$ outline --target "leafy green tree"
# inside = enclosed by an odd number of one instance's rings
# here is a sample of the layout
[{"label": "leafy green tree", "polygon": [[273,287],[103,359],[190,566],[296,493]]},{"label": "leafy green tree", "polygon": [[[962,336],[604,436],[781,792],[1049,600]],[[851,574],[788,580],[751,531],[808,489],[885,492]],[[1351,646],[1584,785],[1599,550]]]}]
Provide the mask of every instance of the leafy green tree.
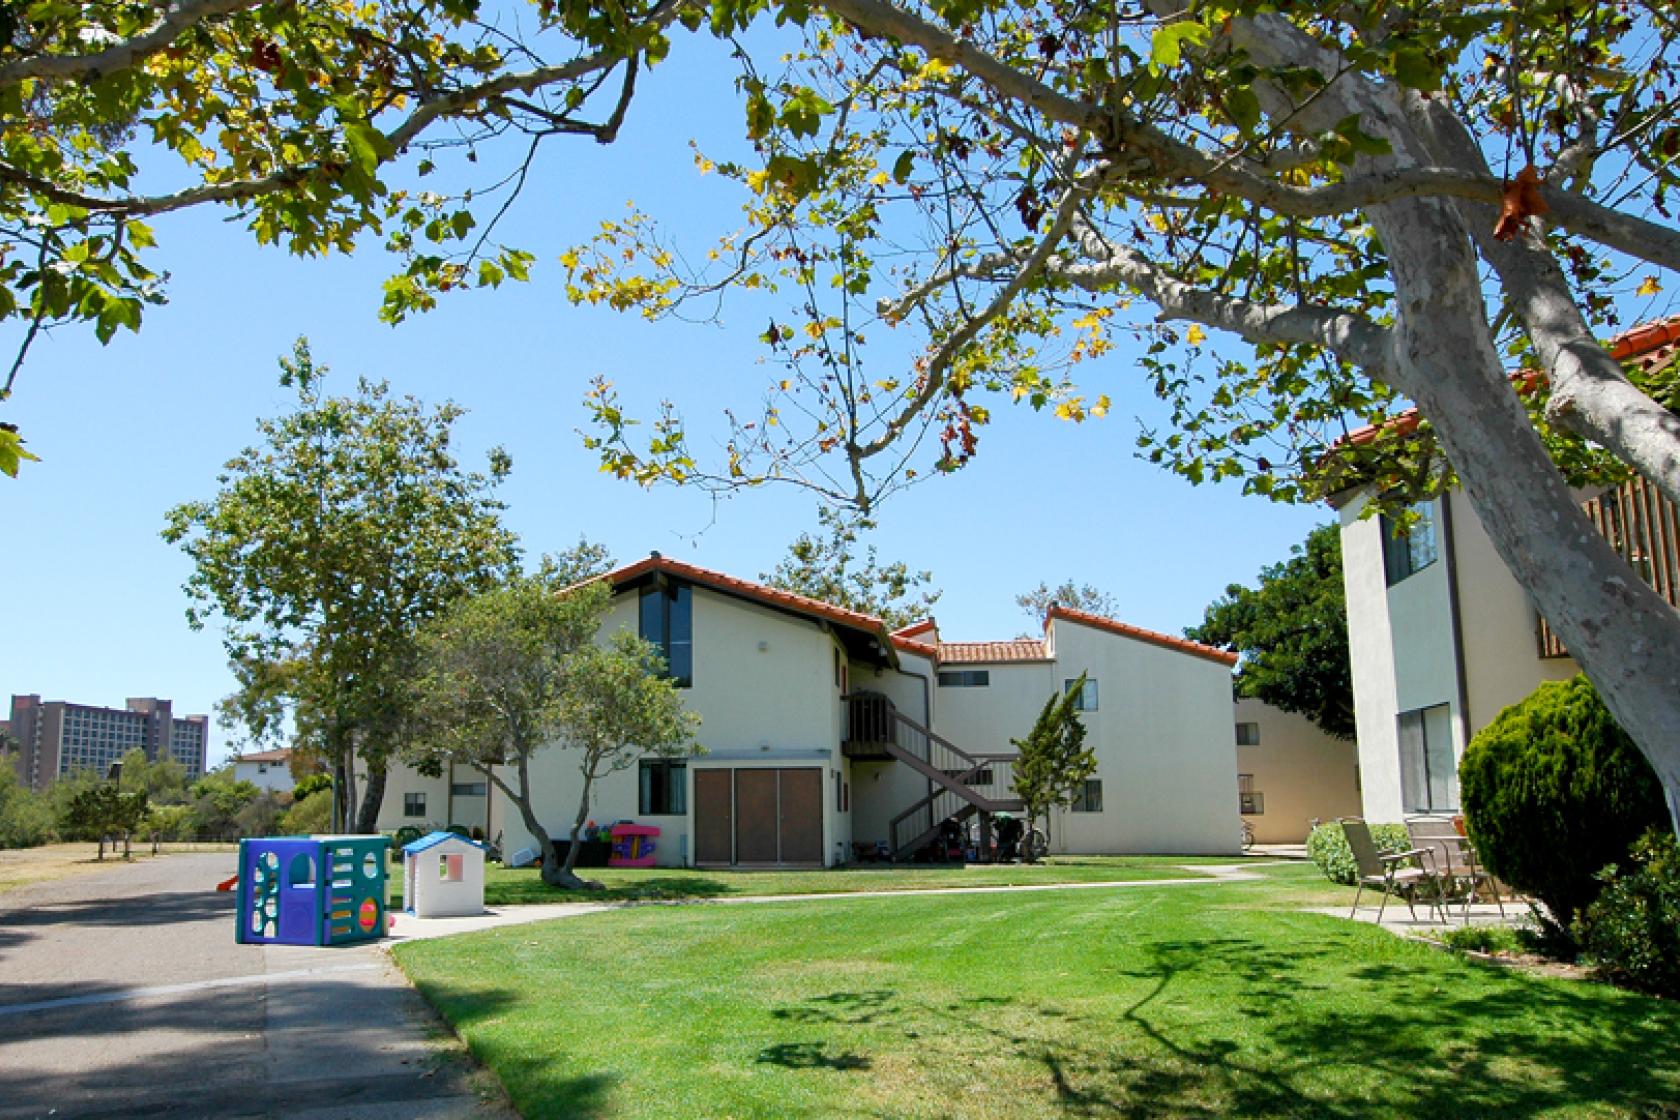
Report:
[{"label": "leafy green tree", "polygon": [[185,766],[173,758],[163,757],[155,760],[149,759],[143,749],[136,748],[125,753],[121,761],[119,788],[126,792],[145,792],[153,804],[176,804],[186,800],[188,786]]},{"label": "leafy green tree", "polygon": [[1085,746],[1086,729],[1078,713],[1079,696],[1086,682],[1084,673],[1062,693],[1051,693],[1027,737],[1011,741],[1019,753],[1013,765],[1013,784],[1017,795],[1024,804],[1029,829],[1042,819],[1048,832],[1049,813],[1053,808],[1070,806],[1081,793],[1085,783],[1095,771],[1097,763],[1094,751]]},{"label": "leafy green tree", "polygon": [[[502,505],[492,494],[510,467],[501,449],[491,451],[487,473],[464,471],[451,449],[452,428],[463,411],[452,404],[429,409],[413,397],[395,398],[386,384],[360,380],[353,396],[328,396],[325,375],[301,340],[291,360],[281,360],[281,385],[296,392],[296,408],[276,419],[259,422],[261,441],[226,464],[215,499],[183,504],[170,510],[163,538],[182,547],[195,566],[187,585],[189,623],[197,628],[219,613],[225,645],[242,688],[226,707],[258,740],[279,735],[289,714],[299,739],[335,768],[340,799],[334,819],[364,833],[374,831],[384,790],[388,752],[406,724],[403,682],[416,628],[461,595],[492,586],[516,566],[515,538],[501,524]],[[359,759],[367,776],[358,813],[352,757]]]},{"label": "leafy green tree", "polygon": [[331,789],[315,791],[296,798],[293,804],[280,819],[280,830],[286,834],[304,835],[329,832],[331,825]]},{"label": "leafy green tree", "polygon": [[540,558],[536,578],[556,589],[563,589],[605,574],[614,568],[615,560],[606,546],[593,542],[581,535],[576,544],[559,552],[546,554]]},{"label": "leafy green tree", "polygon": [[[1327,486],[1359,485],[1397,505],[1456,481],[1503,559],[1673,791],[1680,791],[1680,618],[1591,527],[1567,483],[1639,472],[1680,502],[1680,423],[1669,391],[1596,340],[1644,314],[1680,265],[1672,208],[1680,152],[1673,84],[1680,48],[1671,5],[1646,0],[1500,6],[1150,1],[1138,5],[901,0],[822,0],[774,9],[805,36],[783,65],[759,67],[743,85],[752,156],[700,165],[739,182],[748,215],[710,255],[679,244],[647,214],[613,223],[566,257],[574,297],[657,317],[715,307],[721,285],[781,298],[762,337],[773,371],[762,407],[739,408],[716,461],[698,461],[675,408],[634,429],[609,381],[597,382],[595,443],[606,469],[635,480],[673,479],[725,489],[789,480],[865,512],[905,484],[964,466],[981,449],[994,402],[1016,401],[1079,423],[1110,413],[1109,379],[1127,369],[1165,402],[1164,421],[1139,435],[1142,454],[1196,483],[1232,479],[1259,496],[1316,501]],[[1106,361],[1119,337],[1138,341],[1142,354],[1117,371]]]},{"label": "leafy green tree", "polygon": [[0,848],[20,848],[33,847],[50,841],[54,835],[54,819],[51,806],[46,798],[30,789],[22,782],[10,760],[0,754]]},{"label": "leafy green tree", "polygon": [[[421,630],[415,709],[438,717],[422,722],[403,750],[406,757],[419,765],[437,767],[450,763],[473,766],[506,795],[541,850],[544,882],[573,889],[586,885],[573,871],[594,782],[607,774],[633,764],[640,756],[677,754],[690,747],[696,718],[684,710],[674,685],[659,674],[655,647],[625,632],[614,635],[607,645],[595,644],[612,594],[604,582],[585,584],[561,595],[541,579],[523,579],[460,601]],[[536,754],[549,749],[572,751],[583,779],[582,799],[565,859],[561,859],[536,800],[529,769]]]},{"label": "leafy green tree", "polygon": [[[746,16],[686,0],[637,0],[605,7],[530,0],[484,5],[478,0],[434,0],[366,5],[268,0],[176,0],[154,4],[67,4],[22,0],[0,8],[0,317],[18,352],[0,366],[0,402],[9,396],[31,344],[66,323],[91,329],[101,341],[140,326],[143,309],[165,299],[167,275],[154,261],[156,217],[192,208],[223,208],[258,240],[303,256],[350,252],[369,238],[382,239],[399,266],[385,288],[384,318],[394,321],[433,304],[441,293],[525,280],[535,258],[498,238],[498,224],[547,140],[572,134],[610,143],[618,134],[641,74],[666,56],[678,20],[693,31],[709,13],[715,35],[727,36]],[[0,473],[13,474],[26,453],[14,425],[0,423]]]},{"label": "leafy green tree", "polygon": [[772,572],[761,574],[760,579],[769,585],[882,619],[893,630],[928,617],[942,592],[934,588],[932,571],[914,571],[903,561],[880,563],[875,544],[868,544],[860,558],[858,552],[859,535],[875,527],[868,520],[849,520],[829,507],[818,509],[819,534],[801,533]]},{"label": "leafy green tree", "polygon": [[65,823],[67,830],[85,837],[96,837],[99,844],[98,859],[103,860],[106,840],[121,837],[124,847],[124,858],[130,857],[129,842],[131,834],[142,826],[149,808],[145,791],[123,792],[117,784],[102,781],[87,784],[78,789],[68,800]]},{"label": "leafy green tree", "polygon": [[1293,546],[1291,558],[1262,568],[1256,588],[1231,583],[1222,598],[1207,607],[1202,624],[1185,630],[1190,639],[1241,653],[1242,660],[1236,674],[1236,692],[1284,710],[1304,715],[1331,736],[1351,740],[1356,733],[1339,529],[1333,523],[1315,528],[1303,544]]},{"label": "leafy green tree", "polygon": [[1042,626],[1051,606],[1055,605],[1110,618],[1120,615],[1120,604],[1114,596],[1090,584],[1077,584],[1070,579],[1053,588],[1042,582],[1031,590],[1015,597],[1015,601],[1036,625]]},{"label": "leafy green tree", "polygon": [[152,804],[141,830],[152,841],[154,854],[161,842],[185,839],[191,836],[193,811],[189,804]]},{"label": "leafy green tree", "polygon": [[189,792],[192,828],[200,835],[220,839],[232,838],[238,834],[238,816],[244,808],[258,799],[262,792],[252,782],[234,779],[230,766],[208,773],[193,785]]}]

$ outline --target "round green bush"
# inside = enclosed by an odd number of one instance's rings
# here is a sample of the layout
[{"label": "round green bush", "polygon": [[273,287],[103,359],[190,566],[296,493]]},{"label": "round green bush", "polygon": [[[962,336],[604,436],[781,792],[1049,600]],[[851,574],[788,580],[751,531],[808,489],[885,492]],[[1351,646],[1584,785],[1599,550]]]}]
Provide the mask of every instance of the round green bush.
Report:
[{"label": "round green bush", "polygon": [[[1339,822],[1331,821],[1318,825],[1309,836],[1307,842],[1307,852],[1330,881],[1353,886],[1357,881],[1357,865]],[[1412,846],[1405,826],[1401,824],[1371,824],[1369,828],[1378,851],[1385,854],[1393,854],[1410,850]]]},{"label": "round green bush", "polygon": [[1652,768],[1614,720],[1584,675],[1543,685],[1525,700],[1503,711],[1471,741],[1460,764],[1461,800],[1480,862],[1500,880],[1542,902],[1560,928],[1567,930],[1602,888],[1594,876],[1607,865],[1626,861],[1632,844],[1649,829],[1665,825],[1667,815],[1661,789]]}]

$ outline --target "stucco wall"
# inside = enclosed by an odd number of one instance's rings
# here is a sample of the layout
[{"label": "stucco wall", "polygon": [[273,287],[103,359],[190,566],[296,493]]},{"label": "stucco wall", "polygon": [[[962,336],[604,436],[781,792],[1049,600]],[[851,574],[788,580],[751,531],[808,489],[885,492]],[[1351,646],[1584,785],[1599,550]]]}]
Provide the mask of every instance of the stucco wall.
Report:
[{"label": "stucco wall", "polygon": [[1467,721],[1472,735],[1493,720],[1502,709],[1524,699],[1544,681],[1572,678],[1580,669],[1572,658],[1540,659],[1537,635],[1538,618],[1526,593],[1507,569],[1463,493],[1455,491],[1450,496],[1460,594],[1461,627],[1465,650]]},{"label": "stucco wall", "polygon": [[[696,739],[712,753],[689,762],[686,805],[692,807],[693,769],[706,765],[823,765],[825,814],[824,851],[831,859],[837,842],[850,843],[850,824],[834,820],[831,772],[839,755],[839,691],[833,679],[834,638],[813,622],[697,587],[693,591],[694,670],[692,687],[682,690],[685,707],[702,716]],[[601,824],[628,818],[661,828],[654,857],[661,867],[691,864],[690,812],[682,815],[640,815],[638,765],[629,768],[597,781],[587,815]],[[544,826],[556,837],[568,835],[582,796],[582,780],[575,757],[564,749],[548,749],[533,759],[531,774]],[[504,834],[503,850],[508,853],[531,844],[529,833],[505,798],[498,798],[494,813]],[[634,631],[638,622],[635,593],[617,595],[602,631],[602,641],[619,627]]]},{"label": "stucco wall", "polygon": [[1099,684],[1098,710],[1084,713],[1089,743],[1097,757],[1096,777],[1104,783],[1102,813],[1059,812],[1051,825],[1052,850],[1075,853],[1134,852],[1141,853],[1220,854],[1236,852],[1240,839],[1230,669],[1221,663],[1064,620],[1054,622],[1055,688],[1084,671]]},{"label": "stucco wall", "polygon": [[1258,745],[1236,747],[1237,773],[1254,775],[1254,789],[1263,795],[1263,813],[1246,817],[1259,844],[1303,843],[1309,830],[1309,820],[1361,814],[1357,753],[1355,742],[1331,738],[1305,717],[1275,708],[1253,698],[1240,698],[1235,705],[1235,722],[1258,724]]},{"label": "stucco wall", "polygon": [[278,792],[289,792],[294,788],[295,782],[286,762],[263,763],[240,761],[236,760],[234,766],[234,778],[238,781],[249,781],[262,790]]},{"label": "stucco wall", "polygon": [[1355,498],[1340,510],[1344,584],[1364,816],[1373,821],[1397,821],[1402,818],[1395,661],[1390,625],[1390,606],[1384,569],[1380,523],[1376,517],[1360,518],[1365,502],[1363,496]]},{"label": "stucco wall", "polygon": [[[851,761],[852,786],[851,817],[852,839],[861,843],[890,842],[890,821],[929,792],[929,781],[910,767],[895,761],[864,761]],[[899,712],[927,727],[929,710],[937,710],[934,670],[927,658],[901,653],[899,670],[854,664],[850,672],[853,691],[872,691],[887,694]]]}]

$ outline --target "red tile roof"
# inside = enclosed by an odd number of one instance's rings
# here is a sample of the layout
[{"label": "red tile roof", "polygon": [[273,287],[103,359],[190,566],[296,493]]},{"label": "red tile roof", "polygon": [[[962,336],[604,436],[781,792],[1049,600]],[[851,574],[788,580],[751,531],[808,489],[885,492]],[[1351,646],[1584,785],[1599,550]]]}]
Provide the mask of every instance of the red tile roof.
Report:
[{"label": "red tile roof", "polygon": [[940,642],[937,648],[937,658],[942,663],[983,663],[1049,661],[1044,642],[1038,640],[1018,639],[1007,641],[975,642]]},{"label": "red tile roof", "polygon": [[923,633],[930,631],[937,632],[937,624],[934,618],[931,617],[912,623],[892,632],[894,638],[912,639]]},{"label": "red tile roof", "polygon": [[[1636,364],[1645,372],[1662,367],[1680,354],[1680,316],[1673,316],[1666,319],[1640,325],[1612,338],[1605,345],[1611,356],[1619,362]],[[1362,445],[1372,441],[1383,431],[1403,436],[1416,430],[1421,420],[1420,412],[1414,407],[1397,414],[1386,421],[1357,429],[1335,441],[1331,450],[1346,445]],[[1538,370],[1519,370],[1510,376],[1519,393],[1526,394],[1543,382],[1543,375]]]},{"label": "red tile roof", "polygon": [[693,583],[757,600],[869,633],[879,638],[884,649],[890,641],[884,620],[805,596],[735,577],[653,553],[648,557],[605,574],[615,587],[653,571],[658,571],[678,576]]},{"label": "red tile roof", "polygon": [[1060,619],[1146,642],[1234,667],[1238,659],[1238,654],[1215,647],[1134,626],[1117,620],[1056,605],[1050,610],[1047,620]]},{"label": "red tile roof", "polygon": [[260,763],[289,762],[293,751],[289,748],[283,748],[236,756],[232,760],[239,763]]}]

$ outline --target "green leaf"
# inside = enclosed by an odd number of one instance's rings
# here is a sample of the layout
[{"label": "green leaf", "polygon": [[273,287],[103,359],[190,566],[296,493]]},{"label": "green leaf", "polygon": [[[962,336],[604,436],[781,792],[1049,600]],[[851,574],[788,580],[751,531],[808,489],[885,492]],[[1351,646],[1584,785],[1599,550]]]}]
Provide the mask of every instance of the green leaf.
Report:
[{"label": "green leaf", "polygon": [[356,121],[345,124],[345,139],[350,156],[360,168],[369,173],[377,169],[380,163],[394,155],[394,149],[381,131],[367,122]]},{"label": "green leaf", "polygon": [[1180,64],[1184,43],[1198,46],[1205,45],[1212,36],[1208,28],[1192,20],[1179,20],[1164,24],[1156,30],[1151,43],[1149,70],[1153,74],[1159,74],[1163,71]]},{"label": "green leaf", "polygon": [[1395,52],[1393,60],[1396,78],[1406,87],[1424,91],[1435,91],[1440,88],[1443,72],[1422,48],[1406,47]]},{"label": "green leaf", "polygon": [[906,150],[900,154],[893,166],[892,175],[895,182],[901,185],[905,184],[912,174],[915,160],[914,152]]},{"label": "green leaf", "polygon": [[1232,122],[1245,133],[1251,133],[1258,125],[1260,118],[1260,105],[1257,97],[1249,87],[1237,87],[1226,92],[1224,99],[1225,108]]},{"label": "green leaf", "polygon": [[15,428],[8,425],[0,425],[0,473],[16,479],[21,461],[39,461],[38,457],[24,448],[23,443]]}]

